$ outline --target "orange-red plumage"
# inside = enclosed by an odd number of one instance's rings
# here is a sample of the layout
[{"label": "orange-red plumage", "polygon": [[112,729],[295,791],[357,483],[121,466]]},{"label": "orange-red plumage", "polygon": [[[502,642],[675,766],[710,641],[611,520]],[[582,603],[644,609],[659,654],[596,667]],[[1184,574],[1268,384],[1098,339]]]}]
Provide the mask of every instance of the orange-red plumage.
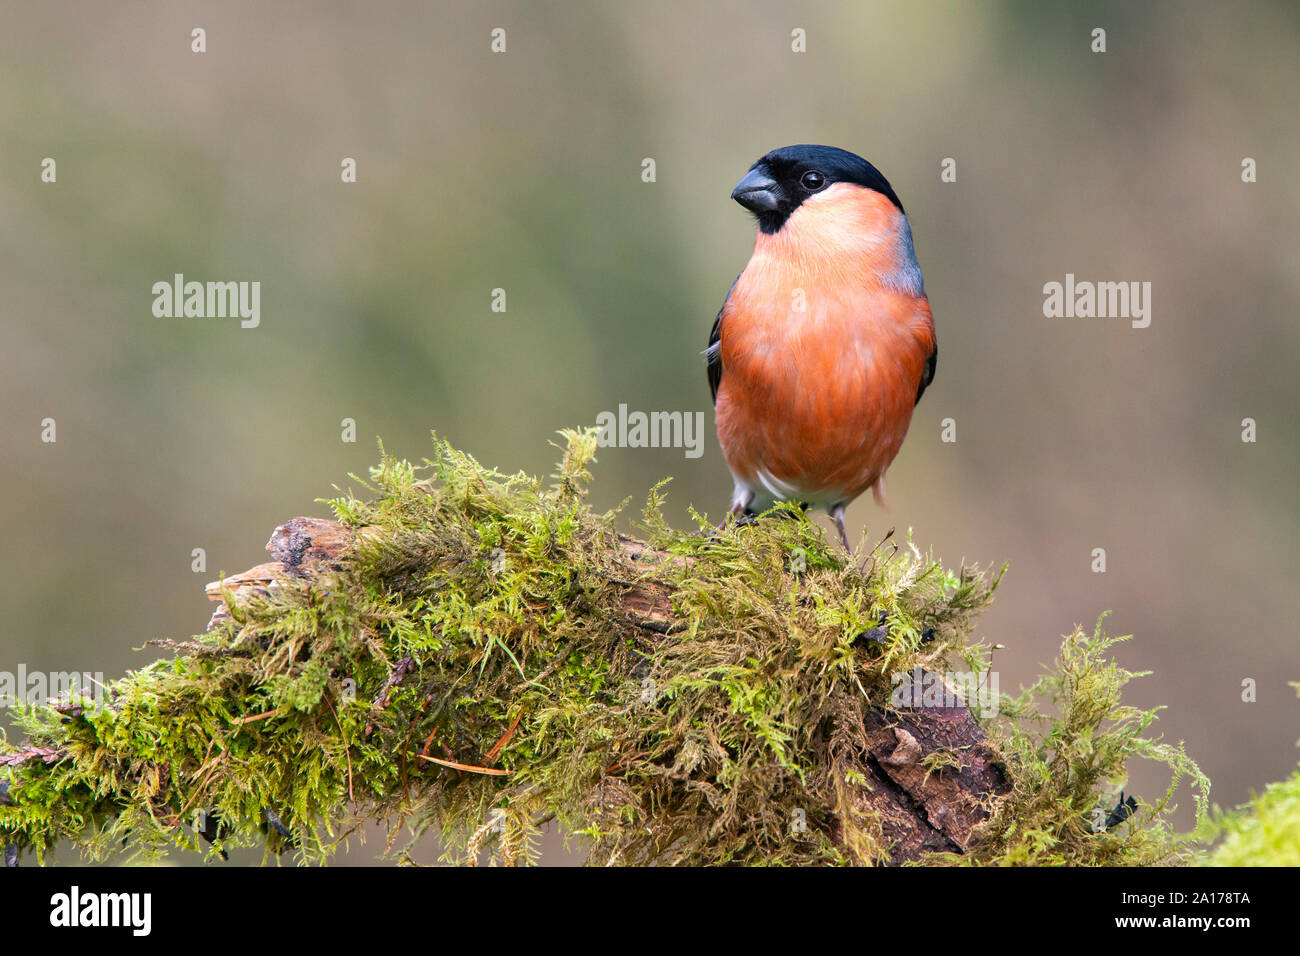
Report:
[{"label": "orange-red plumage", "polygon": [[752,256],[719,315],[717,332],[720,373],[716,397],[716,421],[721,447],[738,485],[733,509],[758,511],[783,498],[837,510],[870,488],[880,497],[883,476],[900,449],[921,389],[932,373],[935,350],[934,323],[913,254],[909,227],[901,209],[882,192],[838,181],[801,201],[776,232],[759,231]]}]

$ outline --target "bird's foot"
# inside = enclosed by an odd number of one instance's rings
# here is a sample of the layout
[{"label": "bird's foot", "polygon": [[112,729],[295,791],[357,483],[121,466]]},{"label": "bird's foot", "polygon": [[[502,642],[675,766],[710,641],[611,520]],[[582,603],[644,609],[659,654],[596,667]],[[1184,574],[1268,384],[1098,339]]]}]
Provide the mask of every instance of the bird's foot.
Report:
[{"label": "bird's foot", "polygon": [[711,541],[716,540],[722,532],[732,525],[740,526],[754,524],[758,517],[748,512],[732,509],[720,524],[711,529],[702,529],[693,533],[696,537],[704,537]]},{"label": "bird's foot", "polygon": [[[738,506],[730,511],[727,518],[717,527],[718,532],[724,529],[730,524],[737,526],[748,526],[757,524],[760,518],[759,514]],[[778,509],[765,513],[765,515],[792,519],[799,517],[800,512],[782,510]],[[807,505],[802,503],[801,507],[806,511]]]},{"label": "bird's foot", "polygon": [[852,549],[849,543],[844,520],[845,510],[845,505],[838,505],[830,510],[830,516],[838,532],[841,543],[846,553],[852,555]]}]

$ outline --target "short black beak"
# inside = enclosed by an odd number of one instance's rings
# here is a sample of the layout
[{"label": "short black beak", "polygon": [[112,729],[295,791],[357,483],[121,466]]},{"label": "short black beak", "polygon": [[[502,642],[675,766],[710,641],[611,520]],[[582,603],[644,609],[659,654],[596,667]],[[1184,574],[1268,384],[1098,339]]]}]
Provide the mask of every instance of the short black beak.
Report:
[{"label": "short black beak", "polygon": [[777,209],[780,197],[779,187],[776,181],[759,169],[751,169],[733,190],[732,198],[747,209],[756,214]]}]

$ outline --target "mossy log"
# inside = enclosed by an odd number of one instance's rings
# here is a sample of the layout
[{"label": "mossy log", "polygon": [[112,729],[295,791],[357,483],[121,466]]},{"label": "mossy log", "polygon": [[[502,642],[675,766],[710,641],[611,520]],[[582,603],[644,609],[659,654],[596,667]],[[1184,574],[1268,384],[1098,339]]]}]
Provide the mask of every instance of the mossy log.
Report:
[{"label": "mossy log", "polygon": [[[218,608],[204,633],[185,641],[152,641],[176,653],[108,684],[107,692],[18,709],[26,742],[0,742],[0,830],[10,859],[29,849],[41,859],[64,841],[99,859],[128,843],[148,857],[176,847],[216,852],[243,845],[319,862],[378,820],[389,831],[389,852],[402,862],[411,843],[436,830],[449,862],[536,862],[539,827],[554,819],[598,864],[1140,863],[1168,860],[1180,850],[1166,819],[1180,776],[1209,785],[1181,751],[1140,736],[1156,714],[1122,706],[1118,690],[1133,676],[1102,657],[1113,641],[1076,632],[1064,645],[1057,673],[978,718],[958,698],[899,704],[899,681],[941,672],[955,658],[978,676],[990,672],[990,647],[971,639],[974,616],[990,601],[998,580],[969,567],[954,574],[891,535],[849,557],[800,513],[773,514],[750,526],[672,531],[663,520],[661,485],[652,490],[635,538],[616,529],[617,511],[596,515],[584,501],[596,433],[571,431],[553,484],[486,468],[441,441],[427,471],[386,455],[365,482],[367,501],[347,493],[330,501],[335,518],[296,518],[277,528],[267,546],[273,561],[207,586]],[[1165,800],[1140,806],[1119,829],[1089,825],[1130,756],[1162,760],[1175,776]]]},{"label": "mossy log", "polygon": [[[931,851],[964,852],[975,828],[989,818],[990,805],[1011,786],[982,729],[964,704],[888,711],[882,708],[864,710],[863,747],[845,759],[842,771],[866,781],[855,804],[855,813],[877,818],[890,847],[889,860],[894,863],[914,861]],[[382,536],[382,529],[366,527],[353,530],[334,520],[300,516],[276,528],[265,548],[274,560],[206,586],[210,600],[221,602],[208,627],[219,627],[231,618],[229,607],[251,596],[262,596],[288,578],[302,583],[342,569],[356,534]],[[655,642],[674,641],[690,627],[674,613],[671,585],[655,578],[639,576],[634,569],[693,561],[656,548],[637,538],[619,534],[618,541],[628,568],[628,581],[616,589],[627,620]],[[931,773],[924,759],[937,752],[962,753],[964,759],[949,772]],[[843,831],[834,815],[826,821],[832,840]],[[481,763],[481,754],[457,755],[458,763]],[[790,825],[798,830],[801,819],[795,816]]]}]

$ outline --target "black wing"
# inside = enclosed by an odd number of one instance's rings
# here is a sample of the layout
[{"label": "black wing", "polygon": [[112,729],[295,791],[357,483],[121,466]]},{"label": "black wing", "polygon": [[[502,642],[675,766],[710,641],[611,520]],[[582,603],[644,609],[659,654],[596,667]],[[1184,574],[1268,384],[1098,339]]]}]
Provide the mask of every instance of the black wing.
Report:
[{"label": "black wing", "polygon": [[723,373],[723,368],[720,349],[720,326],[723,312],[738,279],[739,275],[729,290],[713,324],[705,354],[707,359],[707,372],[713,401],[716,405],[717,393]]},{"label": "black wing", "polygon": [[914,405],[919,402],[924,392],[933,380],[935,373],[937,362],[937,343],[927,357],[918,387],[916,398]]}]

